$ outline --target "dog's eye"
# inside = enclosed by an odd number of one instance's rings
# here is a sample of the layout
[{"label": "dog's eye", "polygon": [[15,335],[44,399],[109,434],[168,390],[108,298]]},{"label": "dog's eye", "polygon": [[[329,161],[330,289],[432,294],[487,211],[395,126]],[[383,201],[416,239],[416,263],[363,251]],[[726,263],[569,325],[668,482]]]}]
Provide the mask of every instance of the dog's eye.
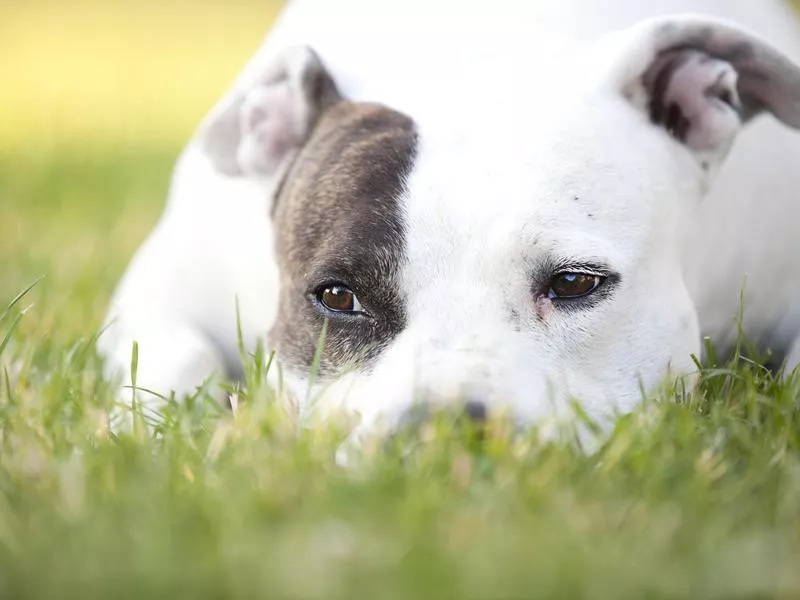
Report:
[{"label": "dog's eye", "polygon": [[321,289],[318,293],[318,299],[323,306],[332,311],[337,312],[362,312],[362,307],[356,296],[351,290],[344,286],[338,285],[333,285]]},{"label": "dog's eye", "polygon": [[552,299],[574,299],[592,294],[602,282],[604,278],[595,274],[572,272],[562,272],[553,277],[551,281],[548,296]]}]

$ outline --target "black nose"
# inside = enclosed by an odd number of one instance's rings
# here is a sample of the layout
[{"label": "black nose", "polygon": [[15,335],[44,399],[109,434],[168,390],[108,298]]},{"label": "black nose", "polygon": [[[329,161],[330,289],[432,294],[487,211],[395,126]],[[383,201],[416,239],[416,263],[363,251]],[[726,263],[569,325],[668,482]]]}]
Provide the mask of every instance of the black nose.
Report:
[{"label": "black nose", "polygon": [[[430,423],[444,424],[447,431],[445,435],[449,437],[454,434],[471,448],[475,449],[482,447],[488,432],[489,412],[485,401],[474,398],[459,401],[430,401],[417,403],[404,413],[396,427],[386,440],[385,449],[391,452],[400,451],[402,455],[415,448],[419,442],[424,442],[424,438],[418,437]],[[447,426],[448,421],[452,427]]]},{"label": "black nose", "polygon": [[473,399],[465,402],[463,408],[464,416],[476,426],[484,426],[488,418],[488,411],[486,405],[483,401]]},{"label": "black nose", "polygon": [[435,418],[442,418],[452,421],[454,425],[466,428],[482,438],[487,424],[489,413],[486,402],[476,398],[470,398],[465,400],[446,402],[422,402],[416,404],[406,412],[401,421],[399,430],[414,431]]}]

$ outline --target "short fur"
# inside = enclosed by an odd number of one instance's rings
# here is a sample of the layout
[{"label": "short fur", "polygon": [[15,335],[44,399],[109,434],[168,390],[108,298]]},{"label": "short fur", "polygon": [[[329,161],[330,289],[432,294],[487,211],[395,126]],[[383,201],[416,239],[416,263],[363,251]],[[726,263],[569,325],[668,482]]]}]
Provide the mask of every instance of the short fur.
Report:
[{"label": "short fur", "polygon": [[[250,64],[200,126],[177,163],[166,213],[136,256],[115,294],[100,345],[112,375],[128,380],[132,341],[139,342],[139,384],[152,390],[188,393],[210,376],[240,377],[236,335],[237,300],[247,349],[264,339],[286,366],[288,388],[299,401],[312,396],[321,416],[339,407],[362,417],[351,438],[392,432],[417,403],[484,406],[483,416],[506,410],[526,424],[565,412],[574,397],[600,422],[636,406],[646,392],[671,377],[691,374],[704,334],[725,348],[734,340],[743,284],[745,333],[790,368],[800,360],[800,238],[797,234],[800,180],[800,89],[800,25],[780,0],[620,0],[611,4],[584,0],[558,0],[437,3],[434,11],[427,0],[293,0]],[[591,272],[604,282],[593,295],[567,301],[549,293],[553,276],[570,271]],[[345,282],[364,307],[360,314],[331,313],[318,300],[320,286]],[[311,396],[305,394],[313,351],[326,318],[330,322],[320,377]]]}]

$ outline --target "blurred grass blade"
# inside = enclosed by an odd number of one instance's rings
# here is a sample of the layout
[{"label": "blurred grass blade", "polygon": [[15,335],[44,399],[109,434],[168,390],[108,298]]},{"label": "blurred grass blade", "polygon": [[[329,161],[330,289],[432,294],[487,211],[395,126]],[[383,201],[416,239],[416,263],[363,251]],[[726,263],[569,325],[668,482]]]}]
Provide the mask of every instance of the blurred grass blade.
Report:
[{"label": "blurred grass blade", "polygon": [[[22,300],[43,278],[42,275],[12,299],[0,315],[0,321],[1,323]],[[30,309],[32,305],[23,309],[16,315],[4,337],[0,342],[0,356],[2,356],[21,320],[25,313]]]},{"label": "blurred grass blade", "polygon": [[1,358],[6,348],[10,342],[14,333],[22,319],[24,315],[30,307],[27,308],[19,312],[13,320],[9,329],[3,338],[0,342],[0,356]]},{"label": "blurred grass blade", "polygon": [[12,389],[11,384],[11,379],[7,369],[4,365],[3,369],[5,380],[5,384],[6,398],[9,403],[13,403],[14,398]]},{"label": "blurred grass blade", "polygon": [[34,281],[34,282],[27,286],[24,290],[17,294],[0,314],[0,322],[2,322],[10,313],[13,308],[37,285],[41,282],[44,277],[45,276],[41,276]]},{"label": "blurred grass blade", "polygon": [[247,359],[245,351],[241,321],[240,308],[238,294],[235,299],[236,325],[237,346],[244,369],[247,370]]},{"label": "blurred grass blade", "polygon": [[311,395],[319,370],[327,336],[328,326],[328,320],[327,318],[323,321],[323,325],[318,340],[309,375],[306,393],[306,406],[310,406]]},{"label": "blurred grass blade", "polygon": [[137,392],[139,355],[139,349],[138,342],[134,341],[132,346],[131,367],[131,403],[133,432],[135,437],[139,438],[143,433],[143,428],[146,427],[145,418],[143,413],[138,406]]}]

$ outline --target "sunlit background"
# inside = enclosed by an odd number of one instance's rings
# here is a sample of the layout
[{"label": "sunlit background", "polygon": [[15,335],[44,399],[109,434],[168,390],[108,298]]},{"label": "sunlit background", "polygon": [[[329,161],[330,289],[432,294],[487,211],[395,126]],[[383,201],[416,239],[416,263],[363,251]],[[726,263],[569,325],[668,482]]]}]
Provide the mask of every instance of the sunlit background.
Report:
[{"label": "sunlit background", "polygon": [[201,118],[231,82],[261,42],[283,3],[273,0],[0,0],[0,279],[0,305],[37,278],[44,276],[31,298],[35,305],[22,325],[24,332],[67,338],[82,335],[99,323],[110,293],[135,248],[155,222],[163,206],[170,171],[176,155]]},{"label": "sunlit background", "polygon": [[[303,430],[272,416],[269,389],[255,376],[237,414],[200,400],[169,408],[161,434],[110,435],[107,418],[117,391],[100,378],[90,339],[100,324],[114,286],[163,209],[173,161],[197,124],[256,50],[280,8],[278,0],[0,0],[0,598],[369,598],[540,597],[600,599],[679,598],[800,598],[800,379],[779,386],[749,361],[705,372],[697,398],[681,404],[666,402],[620,419],[611,438],[594,453],[578,452],[579,443],[549,444],[537,436],[510,445],[488,435],[479,452],[441,427],[427,448],[400,447],[364,479],[333,467],[337,431]],[[33,292],[4,316],[6,302],[42,276]]]},{"label": "sunlit background", "polygon": [[3,2],[0,35],[4,58],[0,63],[4,107],[0,115],[0,145],[7,151],[39,152],[66,143],[92,147],[124,145],[162,148],[187,135],[261,41],[283,2],[272,0],[33,0]]}]

